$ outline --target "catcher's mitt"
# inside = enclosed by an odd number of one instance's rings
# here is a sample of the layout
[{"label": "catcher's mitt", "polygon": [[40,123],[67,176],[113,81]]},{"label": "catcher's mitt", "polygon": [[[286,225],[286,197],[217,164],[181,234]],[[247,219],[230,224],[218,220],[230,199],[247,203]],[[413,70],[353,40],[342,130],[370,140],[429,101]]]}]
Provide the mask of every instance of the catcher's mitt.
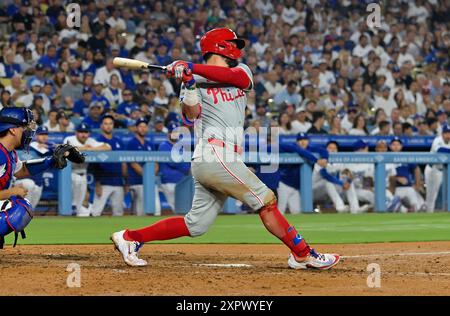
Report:
[{"label": "catcher's mitt", "polygon": [[58,145],[54,150],[53,157],[55,161],[55,168],[62,169],[66,167],[67,165],[67,160],[68,160],[75,163],[84,163],[85,161],[85,154],[80,153],[80,151],[75,147],[69,144],[61,144],[63,145]]}]

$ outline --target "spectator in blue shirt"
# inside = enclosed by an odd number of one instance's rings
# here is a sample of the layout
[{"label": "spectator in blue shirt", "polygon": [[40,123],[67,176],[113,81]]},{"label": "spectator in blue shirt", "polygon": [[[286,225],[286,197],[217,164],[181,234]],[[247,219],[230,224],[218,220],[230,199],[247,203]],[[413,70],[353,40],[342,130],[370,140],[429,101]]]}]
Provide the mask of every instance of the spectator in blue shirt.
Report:
[{"label": "spectator in blue shirt", "polygon": [[139,106],[134,102],[133,101],[133,94],[131,89],[123,89],[122,94],[123,102],[119,104],[116,110],[116,113],[123,115],[128,116],[130,115],[131,111],[134,107]]},{"label": "spectator in blue shirt", "polygon": [[110,108],[110,104],[108,100],[103,94],[103,92],[104,86],[102,82],[96,79],[94,79],[93,85],[94,83],[94,88],[93,92],[92,101],[95,101],[100,102],[103,104],[103,108],[106,110],[108,110]]},{"label": "spectator in blue shirt", "polygon": [[[21,72],[21,68],[19,64],[15,63],[14,62],[15,54],[13,50],[8,50],[5,55],[4,57],[4,61],[0,66],[3,66],[4,75],[4,77],[11,79],[15,74],[20,74]],[[0,74],[1,77],[3,74]]]},{"label": "spectator in blue shirt", "polygon": [[288,82],[287,87],[280,92],[276,94],[274,98],[274,102],[279,108],[284,104],[289,105],[287,104],[292,105],[296,108],[300,105],[301,100],[301,96],[300,95],[297,91],[297,82],[293,80],[292,80]]},{"label": "spectator in blue shirt", "polygon": [[83,89],[82,94],[82,98],[77,100],[76,101],[73,108],[73,114],[77,116],[84,117],[88,115],[89,107],[89,106],[92,102],[92,89],[86,86]]},{"label": "spectator in blue shirt", "polygon": [[[128,183],[133,194],[133,204],[132,209],[134,214],[142,216],[144,215],[143,190],[143,163],[134,162],[129,164],[128,165]],[[151,143],[146,139],[149,129],[147,120],[142,118],[136,122],[136,131],[133,138],[128,143],[125,150],[134,151],[151,151]],[[155,215],[160,215],[161,211],[159,195],[155,184],[155,200],[156,210]]]},{"label": "spectator in blue shirt", "polygon": [[56,45],[50,44],[47,48],[47,54],[41,57],[38,61],[38,63],[42,64],[44,67],[46,69],[53,73],[54,72],[55,72],[58,66],[58,58],[56,49]]},{"label": "spectator in blue shirt", "polygon": [[35,81],[33,80],[37,80],[39,81],[44,85],[46,80],[45,76],[44,65],[40,63],[38,63],[37,65],[36,63],[34,75],[30,77],[27,81],[27,85],[28,89],[31,89],[31,82]]},{"label": "spectator in blue shirt", "polygon": [[161,44],[158,46],[156,58],[159,65],[167,65],[171,63],[172,62],[172,58],[171,57],[168,53],[168,49],[166,45],[167,44]]},{"label": "spectator in blue shirt", "polygon": [[[159,163],[159,172],[161,179],[161,189],[164,194],[166,198],[168,203],[173,211],[175,211],[175,190],[176,184],[182,180],[189,173],[190,167],[190,163],[183,162],[179,163],[169,162],[171,163]],[[168,125],[168,132],[167,137],[168,139],[160,144],[158,150],[163,151],[171,152],[173,150],[174,144],[178,141],[179,137],[179,133],[176,129],[180,126],[174,122],[170,122]],[[182,148],[179,153],[182,154]]]},{"label": "spectator in blue shirt", "polygon": [[88,116],[86,116],[82,123],[85,123],[91,129],[96,129],[100,128],[100,126],[102,119],[102,114],[104,110],[103,104],[101,102],[97,101],[93,101],[89,106]]}]

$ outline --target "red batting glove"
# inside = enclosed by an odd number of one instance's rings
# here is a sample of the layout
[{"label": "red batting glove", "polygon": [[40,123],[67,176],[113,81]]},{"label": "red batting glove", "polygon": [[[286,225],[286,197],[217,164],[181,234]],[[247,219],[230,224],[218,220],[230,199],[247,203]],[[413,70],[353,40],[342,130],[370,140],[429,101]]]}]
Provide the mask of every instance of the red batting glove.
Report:
[{"label": "red batting glove", "polygon": [[167,66],[167,75],[172,78],[181,79],[182,81],[186,86],[188,88],[195,84],[195,79],[193,78],[192,67],[192,63],[190,62],[180,61],[176,61]]}]

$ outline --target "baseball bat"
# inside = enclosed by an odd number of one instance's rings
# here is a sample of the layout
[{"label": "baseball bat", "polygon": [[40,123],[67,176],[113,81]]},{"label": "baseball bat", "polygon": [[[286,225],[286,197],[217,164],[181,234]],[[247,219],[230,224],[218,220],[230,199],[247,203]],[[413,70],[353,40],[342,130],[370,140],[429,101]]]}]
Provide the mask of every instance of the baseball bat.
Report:
[{"label": "baseball bat", "polygon": [[119,67],[125,67],[131,69],[137,70],[142,69],[157,70],[166,71],[168,67],[164,66],[154,65],[141,61],[134,59],[125,58],[119,57],[114,57],[113,62],[114,66]]}]

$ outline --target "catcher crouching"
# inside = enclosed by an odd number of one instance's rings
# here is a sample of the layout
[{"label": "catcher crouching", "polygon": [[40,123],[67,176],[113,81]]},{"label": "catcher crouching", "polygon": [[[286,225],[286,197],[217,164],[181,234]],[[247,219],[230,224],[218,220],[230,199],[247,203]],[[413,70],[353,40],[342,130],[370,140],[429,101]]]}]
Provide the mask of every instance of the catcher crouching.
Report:
[{"label": "catcher crouching", "polygon": [[36,129],[36,124],[31,110],[25,108],[13,107],[3,108],[0,112],[0,249],[2,249],[4,244],[4,237],[12,232],[15,233],[14,247],[16,245],[19,232],[24,239],[25,235],[24,230],[33,217],[33,210],[31,205],[25,197],[27,193],[26,189],[19,185],[15,186],[11,186],[13,176],[19,179],[37,175],[45,171],[53,168],[58,169],[64,169],[67,165],[67,160],[77,163],[84,163],[85,157],[74,147],[68,144],[56,146],[53,155],[45,158],[22,161],[17,156],[16,149],[27,149],[34,136]]}]

